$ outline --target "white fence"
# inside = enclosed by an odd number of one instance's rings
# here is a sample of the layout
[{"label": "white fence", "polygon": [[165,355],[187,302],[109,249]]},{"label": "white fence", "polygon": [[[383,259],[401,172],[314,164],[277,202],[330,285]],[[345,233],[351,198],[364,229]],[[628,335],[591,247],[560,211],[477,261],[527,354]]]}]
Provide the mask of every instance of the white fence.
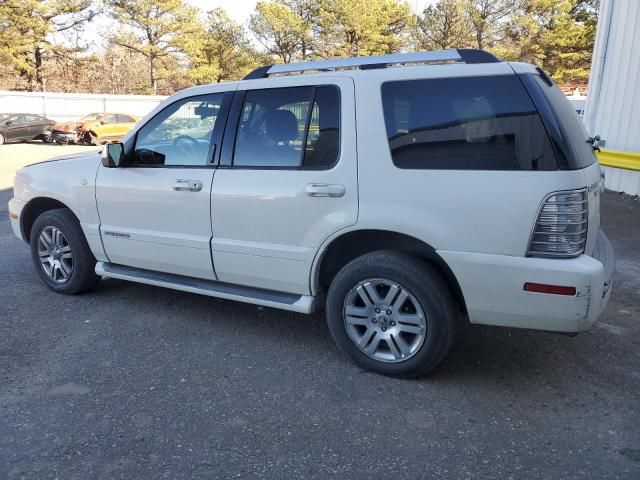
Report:
[{"label": "white fence", "polygon": [[143,117],[163,100],[165,96],[121,95],[91,94],[28,92],[0,91],[0,113],[28,113],[42,115],[57,121],[71,120],[90,113],[101,113],[106,112],[127,113]]}]

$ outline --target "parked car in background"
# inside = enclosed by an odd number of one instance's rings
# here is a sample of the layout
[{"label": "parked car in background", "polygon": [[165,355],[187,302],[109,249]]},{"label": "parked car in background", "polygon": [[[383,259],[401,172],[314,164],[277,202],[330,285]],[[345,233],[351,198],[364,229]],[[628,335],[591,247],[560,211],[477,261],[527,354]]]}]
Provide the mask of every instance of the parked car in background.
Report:
[{"label": "parked car in background", "polygon": [[25,114],[19,113],[15,114],[11,113],[0,114],[0,145],[8,142],[15,141],[41,140],[48,143],[52,141],[51,135],[53,126],[55,122],[42,116],[30,114]]},{"label": "parked car in background", "polygon": [[135,124],[140,119],[134,115],[119,113],[92,113],[82,117],[78,120],[74,121],[59,123],[54,126],[54,140],[59,143],[71,143],[100,144],[120,140]]},{"label": "parked car in background", "polygon": [[125,134],[136,124],[139,118],[128,114],[113,114],[105,116],[101,121],[90,128],[84,135],[84,143],[98,145],[110,142],[120,141]]}]

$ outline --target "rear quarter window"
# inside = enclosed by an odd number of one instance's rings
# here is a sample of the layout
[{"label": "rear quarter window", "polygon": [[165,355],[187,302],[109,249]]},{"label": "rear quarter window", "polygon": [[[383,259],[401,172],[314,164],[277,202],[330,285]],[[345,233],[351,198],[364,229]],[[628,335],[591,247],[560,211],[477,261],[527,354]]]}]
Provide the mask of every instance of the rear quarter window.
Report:
[{"label": "rear quarter window", "polygon": [[589,166],[594,163],[596,159],[591,146],[587,141],[588,135],[583,123],[578,117],[575,109],[570,102],[554,82],[550,82],[549,78],[544,79],[541,75],[533,75],[536,83],[549,103],[553,111],[560,128],[564,143],[571,148],[575,156],[573,160],[574,168],[583,168]]},{"label": "rear quarter window", "polygon": [[532,101],[519,79],[514,75],[466,77],[401,81],[384,83],[382,87],[382,98],[387,136],[393,162],[398,168],[407,169],[511,170],[558,170],[558,163],[544,126]]}]

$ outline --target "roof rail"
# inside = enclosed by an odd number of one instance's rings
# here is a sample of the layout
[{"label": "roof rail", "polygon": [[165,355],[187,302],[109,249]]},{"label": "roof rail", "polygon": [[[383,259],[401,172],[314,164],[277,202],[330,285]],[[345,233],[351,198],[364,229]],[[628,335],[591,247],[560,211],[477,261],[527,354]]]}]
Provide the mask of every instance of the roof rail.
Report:
[{"label": "roof rail", "polygon": [[351,69],[369,69],[384,68],[394,65],[409,65],[455,63],[465,63],[469,64],[482,63],[495,63],[500,61],[497,57],[483,50],[473,49],[450,49],[446,50],[362,57],[340,58],[328,60],[312,61],[288,64],[278,64],[259,67],[248,74],[244,79],[254,79],[308,72],[320,72]]}]

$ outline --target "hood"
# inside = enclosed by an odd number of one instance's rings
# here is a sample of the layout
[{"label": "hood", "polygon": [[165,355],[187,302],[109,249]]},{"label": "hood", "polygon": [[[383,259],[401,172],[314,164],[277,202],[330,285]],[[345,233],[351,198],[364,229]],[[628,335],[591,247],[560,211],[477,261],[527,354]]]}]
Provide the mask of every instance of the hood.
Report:
[{"label": "hood", "polygon": [[27,165],[22,168],[27,168],[31,166],[54,162],[71,160],[84,159],[93,159],[100,154],[100,150],[91,151],[79,152],[72,154],[68,154],[60,156],[54,157],[50,159],[39,162],[37,162]]},{"label": "hood", "polygon": [[93,128],[93,127],[101,125],[101,124],[100,120],[92,120],[84,122],[78,125],[84,130],[87,130]]},{"label": "hood", "polygon": [[73,133],[77,127],[78,126],[77,122],[71,121],[66,121],[68,122],[63,122],[57,123],[56,122],[52,129],[66,133]]}]

